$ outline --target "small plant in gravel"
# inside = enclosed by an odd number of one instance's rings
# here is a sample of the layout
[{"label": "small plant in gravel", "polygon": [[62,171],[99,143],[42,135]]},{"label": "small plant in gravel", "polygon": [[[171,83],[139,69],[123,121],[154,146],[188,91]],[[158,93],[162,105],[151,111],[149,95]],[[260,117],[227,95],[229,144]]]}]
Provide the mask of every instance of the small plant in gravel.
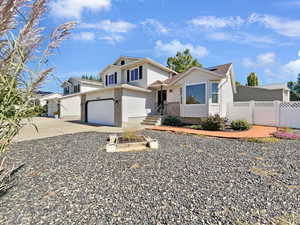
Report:
[{"label": "small plant in gravel", "polygon": [[241,130],[239,131],[249,130],[251,127],[248,121],[246,120],[233,120],[231,123],[231,128],[234,130]]},{"label": "small plant in gravel", "polygon": [[170,116],[166,117],[163,121],[163,125],[170,126],[181,126],[182,124],[181,120],[178,118],[174,116]]},{"label": "small plant in gravel", "polygon": [[203,129],[201,125],[194,125],[190,126],[191,129],[202,130]]},{"label": "small plant in gravel", "polygon": [[247,139],[248,142],[261,143],[275,143],[279,141],[280,140],[274,137],[267,137],[265,138],[251,138]]},{"label": "small plant in gravel", "polygon": [[296,140],[300,140],[300,134],[285,132],[280,131],[273,133],[273,136],[280,139]]},{"label": "small plant in gravel", "polygon": [[221,117],[220,115],[213,115],[215,116],[210,116],[202,120],[201,125],[201,126],[203,130],[216,131],[220,131],[225,129],[226,121],[226,119]]}]

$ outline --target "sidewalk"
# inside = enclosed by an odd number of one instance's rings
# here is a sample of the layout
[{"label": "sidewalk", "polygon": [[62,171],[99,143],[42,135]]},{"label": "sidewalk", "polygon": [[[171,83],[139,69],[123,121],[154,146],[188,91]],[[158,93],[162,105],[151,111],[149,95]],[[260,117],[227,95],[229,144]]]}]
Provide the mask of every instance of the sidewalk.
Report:
[{"label": "sidewalk", "polygon": [[276,127],[258,126],[254,125],[250,130],[244,131],[238,131],[234,132],[226,131],[213,131],[197,130],[188,128],[180,127],[161,126],[157,126],[146,128],[147,129],[163,131],[170,131],[174,132],[190,134],[203,135],[212,137],[227,138],[237,139],[258,138],[263,138],[272,136],[272,133],[276,132],[277,128]]}]

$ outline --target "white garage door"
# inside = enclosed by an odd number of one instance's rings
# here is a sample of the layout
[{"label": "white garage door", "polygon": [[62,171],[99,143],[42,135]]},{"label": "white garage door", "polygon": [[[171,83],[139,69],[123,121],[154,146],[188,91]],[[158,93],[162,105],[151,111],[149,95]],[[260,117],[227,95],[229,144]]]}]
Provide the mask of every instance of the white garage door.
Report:
[{"label": "white garage door", "polygon": [[60,116],[63,118],[68,117],[72,117],[77,116],[75,117],[80,117],[81,107],[81,97],[79,96],[70,96],[72,97],[67,97],[60,100]]},{"label": "white garage door", "polygon": [[88,123],[113,126],[115,125],[114,116],[114,101],[112,100],[100,100],[98,101],[92,101],[88,102],[87,107],[87,119]]}]

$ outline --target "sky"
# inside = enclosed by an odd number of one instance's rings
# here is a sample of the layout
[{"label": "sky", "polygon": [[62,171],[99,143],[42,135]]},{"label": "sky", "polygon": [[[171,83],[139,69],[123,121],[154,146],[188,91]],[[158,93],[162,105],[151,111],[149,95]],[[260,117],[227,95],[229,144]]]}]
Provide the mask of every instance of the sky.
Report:
[{"label": "sky", "polygon": [[55,71],[42,88],[43,90],[61,92],[60,83],[72,76],[79,77],[84,74],[96,75],[106,66],[112,63],[120,56],[149,57],[165,65],[168,57],[173,56],[179,51],[189,48],[193,56],[199,60],[204,67],[208,67],[233,62],[236,80],[245,85],[247,75],[251,72],[256,72],[261,84],[279,83],[295,80],[300,70],[300,0],[212,0],[208,1],[192,0],[57,0],[49,0],[47,17],[42,20],[42,26],[46,26],[45,33],[49,33],[59,24],[69,21],[77,21],[78,23],[70,38],[64,42],[55,55],[49,59],[49,65],[55,67]]}]

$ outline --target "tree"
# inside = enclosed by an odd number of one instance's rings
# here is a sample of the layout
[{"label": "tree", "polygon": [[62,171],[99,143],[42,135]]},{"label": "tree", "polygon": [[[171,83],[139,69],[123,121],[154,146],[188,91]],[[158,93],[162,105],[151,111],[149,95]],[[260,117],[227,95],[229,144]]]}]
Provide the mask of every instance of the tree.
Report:
[{"label": "tree", "polygon": [[192,54],[191,56],[190,51],[191,50],[187,49],[183,52],[177,52],[176,56],[174,57],[169,57],[167,60],[167,67],[179,73],[180,73],[184,72],[193,67],[202,67],[202,64],[199,63],[197,59],[193,59]]},{"label": "tree", "polygon": [[102,80],[100,76],[86,75],[82,75],[81,78],[82,79],[96,81],[102,82]]},{"label": "tree", "polygon": [[235,82],[236,86],[241,86],[241,83],[237,81]]},{"label": "tree", "polygon": [[290,101],[300,101],[300,74],[299,72],[297,79],[297,81],[296,82],[292,81],[289,81],[287,84],[287,85],[290,90]]},{"label": "tree", "polygon": [[[32,101],[35,92],[43,83],[52,72],[54,68],[48,68],[46,64],[49,58],[59,46],[61,42],[70,34],[70,30],[74,27],[75,23],[69,22],[61,25],[54,30],[47,40],[42,33],[43,29],[39,24],[41,18],[44,14],[46,10],[46,0],[1,0],[0,3],[0,95],[0,188],[0,194],[7,188],[8,176],[12,173],[4,168],[4,162],[2,154],[8,147],[13,139],[18,133],[24,124],[24,118],[30,122],[30,118],[35,115],[36,107]],[[42,46],[47,46],[42,52]]]},{"label": "tree", "polygon": [[247,80],[247,86],[258,86],[259,84],[258,78],[255,72],[252,72],[248,75]]}]

